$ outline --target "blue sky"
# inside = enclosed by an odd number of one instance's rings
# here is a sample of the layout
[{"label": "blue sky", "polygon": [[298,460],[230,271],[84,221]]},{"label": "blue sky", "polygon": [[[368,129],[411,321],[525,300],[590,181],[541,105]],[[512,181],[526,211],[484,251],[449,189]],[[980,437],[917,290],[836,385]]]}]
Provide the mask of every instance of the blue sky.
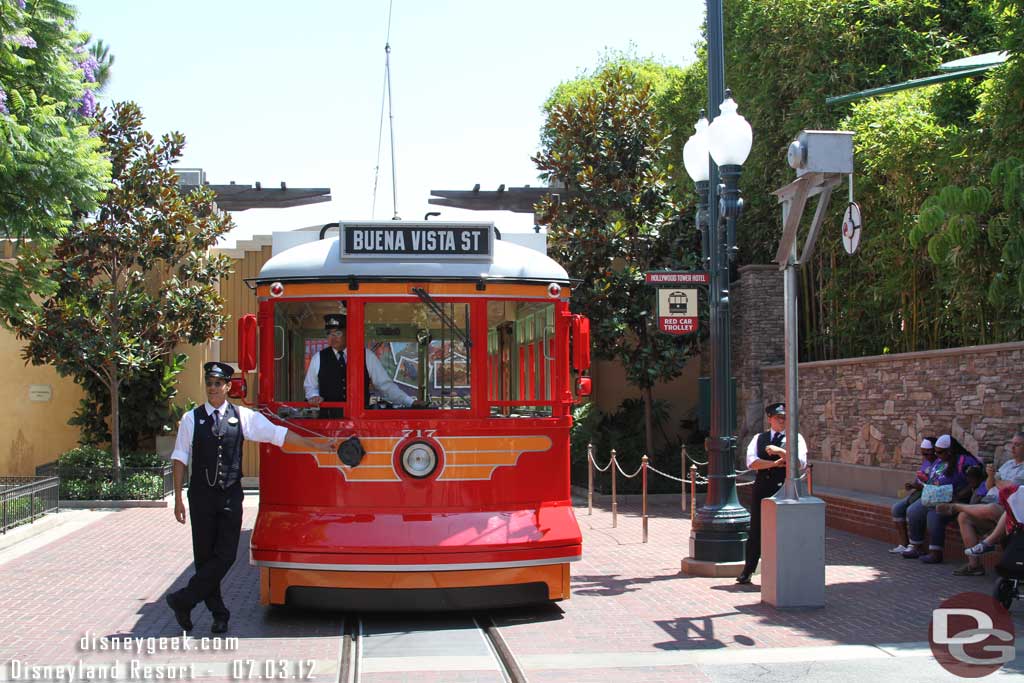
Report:
[{"label": "blue sky", "polygon": [[[371,217],[384,73],[388,0],[174,0],[69,0],[79,11],[78,27],[107,42],[116,58],[113,77],[100,101],[134,100],[142,106],[150,132],[182,131],[189,142],[181,167],[203,167],[210,183],[261,181],[265,187],[331,187],[333,202],[308,207],[235,213],[237,237],[346,219],[390,219],[392,212],[390,160],[385,119],[375,214]],[[440,209],[448,220],[493,220],[506,230],[528,230],[532,217],[507,213],[487,214],[429,206],[429,190],[540,184],[530,156],[537,151],[542,104],[555,86],[594,66],[606,50],[625,51],[679,65],[691,62],[704,13],[703,0],[574,1],[570,2],[464,0],[434,1],[393,0],[390,40],[399,216],[418,221],[426,211]]]}]

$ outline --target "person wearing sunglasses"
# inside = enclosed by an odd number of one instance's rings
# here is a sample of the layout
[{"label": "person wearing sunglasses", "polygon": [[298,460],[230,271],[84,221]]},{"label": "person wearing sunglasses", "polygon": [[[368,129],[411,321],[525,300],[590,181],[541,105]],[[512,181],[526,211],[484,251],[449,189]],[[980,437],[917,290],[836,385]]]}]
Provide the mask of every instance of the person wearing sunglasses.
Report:
[{"label": "person wearing sunglasses", "polygon": [[174,516],[180,524],[186,524],[186,508],[181,494],[189,463],[193,466],[188,488],[188,514],[191,526],[195,573],[184,588],[170,593],[165,598],[179,626],[185,631],[193,630],[191,611],[202,601],[212,613],[212,633],[227,632],[230,613],[221,595],[221,582],[236,559],[242,522],[242,445],[244,440],[290,447],[309,452],[334,452],[338,445],[337,440],[319,443],[274,424],[261,414],[242,406],[236,406],[227,401],[233,366],[220,362],[204,363],[206,403],[182,415],[172,456],[174,489]]}]

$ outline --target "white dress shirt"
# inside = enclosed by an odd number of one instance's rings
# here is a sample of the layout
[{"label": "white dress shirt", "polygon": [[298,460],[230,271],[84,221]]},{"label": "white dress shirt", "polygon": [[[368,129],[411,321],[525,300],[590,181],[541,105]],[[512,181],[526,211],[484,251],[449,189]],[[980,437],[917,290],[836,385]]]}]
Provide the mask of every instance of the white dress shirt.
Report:
[{"label": "white dress shirt", "polygon": [[[365,361],[370,380],[375,390],[391,403],[403,407],[407,407],[411,405],[414,399],[403,391],[391,378],[375,354],[370,349],[365,349]],[[318,375],[320,367],[320,351],[312,356],[304,381],[304,390],[307,401],[316,396],[320,396]],[[347,361],[347,349],[342,354]]]},{"label": "white dress shirt", "polygon": [[[749,469],[758,458],[757,451],[757,442],[759,433],[750,440],[746,453],[746,464]],[[798,433],[798,457],[802,468],[807,466],[807,449],[805,441],[802,435]],[[773,430],[769,430],[771,439],[774,439],[776,432]],[[785,436],[785,431],[781,433]],[[785,441],[783,447],[785,449]]]},{"label": "white dress shirt", "polygon": [[[242,406],[235,406],[238,412],[241,430],[244,439],[256,442],[269,442],[279,447],[283,445],[288,432],[287,428],[274,424],[261,414]],[[170,458],[188,465],[191,455],[194,432],[194,410],[190,410],[183,415],[180,422],[174,449]],[[223,420],[229,402],[225,401],[217,410],[208,401],[204,406],[208,418],[212,419],[213,412],[217,411]]]}]

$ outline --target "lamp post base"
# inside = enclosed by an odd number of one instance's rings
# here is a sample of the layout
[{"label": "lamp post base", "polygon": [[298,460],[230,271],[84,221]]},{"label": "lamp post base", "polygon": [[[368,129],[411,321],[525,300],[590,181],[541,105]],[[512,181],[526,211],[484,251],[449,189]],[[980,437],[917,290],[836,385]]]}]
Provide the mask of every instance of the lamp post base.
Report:
[{"label": "lamp post base", "polygon": [[690,576],[715,578],[730,577],[738,577],[742,572],[745,564],[743,561],[735,562],[715,562],[700,560],[690,557],[685,557],[681,563],[681,571]]}]

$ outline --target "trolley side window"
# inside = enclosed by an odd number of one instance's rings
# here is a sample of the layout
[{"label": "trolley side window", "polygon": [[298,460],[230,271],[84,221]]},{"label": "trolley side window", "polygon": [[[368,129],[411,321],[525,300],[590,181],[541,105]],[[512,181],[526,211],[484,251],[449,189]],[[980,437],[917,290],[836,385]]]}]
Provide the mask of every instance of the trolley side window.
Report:
[{"label": "trolley side window", "polygon": [[411,303],[365,303],[365,344],[377,357],[389,378],[408,395],[437,409],[469,410],[471,400],[470,305],[465,302],[438,301],[431,298],[427,301]]},{"label": "trolley side window", "polygon": [[543,417],[552,415],[553,380],[555,369],[554,356],[556,348],[554,336],[555,304],[521,301],[493,301],[488,303],[488,399],[492,403],[491,414],[495,416],[520,417]]},{"label": "trolley side window", "polygon": [[274,400],[279,402],[306,403],[306,398],[303,383],[312,357],[329,345],[324,326],[324,316],[331,314],[343,316],[345,309],[344,301],[319,301],[315,302],[279,302],[274,309],[275,324],[274,333]]}]

